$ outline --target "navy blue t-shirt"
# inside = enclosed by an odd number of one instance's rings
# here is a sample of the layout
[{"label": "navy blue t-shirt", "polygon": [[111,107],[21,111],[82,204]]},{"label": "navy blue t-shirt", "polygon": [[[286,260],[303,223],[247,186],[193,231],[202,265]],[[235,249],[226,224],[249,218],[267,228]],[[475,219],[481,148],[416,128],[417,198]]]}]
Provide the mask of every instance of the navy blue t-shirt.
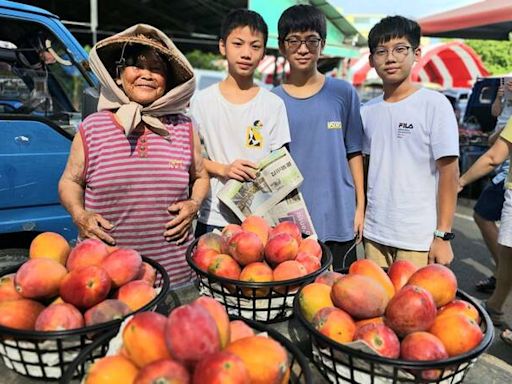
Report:
[{"label": "navy blue t-shirt", "polygon": [[273,92],[284,100],[289,122],[291,138],[289,145],[291,154],[304,177],[304,182],[300,188],[305,200],[319,239],[323,241],[348,241],[354,238],[353,224],[356,198],[352,175],[348,163],[347,154],[361,152],[363,133],[360,111],[360,102],[355,90],[347,81],[326,77],[324,85],[319,92],[309,98],[301,99],[290,96],[281,86],[274,88]]}]

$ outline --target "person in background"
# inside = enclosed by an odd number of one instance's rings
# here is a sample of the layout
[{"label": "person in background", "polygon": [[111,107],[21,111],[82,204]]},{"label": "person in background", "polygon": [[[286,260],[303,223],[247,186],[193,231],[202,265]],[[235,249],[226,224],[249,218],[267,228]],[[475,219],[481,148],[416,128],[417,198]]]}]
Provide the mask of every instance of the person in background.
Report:
[{"label": "person in background", "polygon": [[314,6],[301,4],[293,6],[284,11],[278,22],[279,45],[280,51],[290,64],[290,73],[284,84],[272,90],[285,102],[291,133],[290,152],[305,179],[300,189],[303,195],[319,240],[325,242],[333,255],[333,266],[336,271],[347,267],[357,258],[355,244],[361,240],[363,227],[365,198],[364,193],[362,150],[362,140],[363,132],[359,108],[360,102],[355,89],[347,81],[324,76],[317,69],[319,59],[326,40],[326,20],[322,12]]},{"label": "person in background", "polygon": [[59,183],[59,192],[62,203],[78,227],[80,239],[97,238],[110,245],[136,249],[140,254],[158,262],[166,269],[173,287],[190,282],[193,276],[185,258],[185,251],[192,240],[191,225],[208,190],[209,180],[202,161],[199,136],[194,132],[191,120],[183,114],[194,91],[195,81],[191,65],[163,32],[148,25],[138,24],[118,34],[98,42],[90,52],[90,65],[102,84],[97,112],[85,118],[73,141],[67,164]]},{"label": "person in background", "polygon": [[[507,344],[512,345],[512,328],[504,320],[504,314],[503,310],[504,304],[509,295],[512,290],[512,176],[509,169],[509,172],[505,184],[505,200],[501,216],[501,222],[497,241],[499,245],[498,252],[498,260],[496,272],[496,286],[492,295],[484,305],[491,318],[494,325],[504,327],[501,337]],[[469,184],[488,174],[493,171],[495,167],[503,163],[512,154],[512,118],[509,118],[508,122],[491,148],[476,161],[459,179],[459,191]]]},{"label": "person in background", "polygon": [[290,138],[284,103],[276,96],[255,84],[254,73],[265,52],[268,35],[268,28],[262,17],[258,13],[245,9],[236,9],[227,15],[222,25],[220,33],[219,52],[226,58],[228,65],[228,74],[224,80],[199,92],[191,101],[190,113],[198,125],[201,138],[204,146],[205,166],[211,178],[211,189],[209,194],[201,208],[196,230],[196,237],[216,229],[221,229],[229,223],[234,223],[238,221],[235,215],[218,199],[217,194],[230,179],[241,181],[254,180],[257,170],[257,162],[289,142]]},{"label": "person in background", "polygon": [[[481,233],[485,243],[495,263],[495,270],[498,270],[498,234],[499,230],[496,222],[500,220],[504,201],[505,190],[504,185],[510,166],[510,162],[508,158],[504,163],[498,166],[494,177],[483,190],[475,204],[473,217]],[[512,79],[505,83],[505,79],[502,78],[496,97],[492,105],[491,110],[492,115],[497,117],[495,129],[488,141],[491,146],[494,144],[510,117],[512,117]],[[475,287],[479,291],[487,293],[491,293],[495,290],[496,282],[495,274],[476,283]],[[505,93],[506,87],[509,92]]]},{"label": "person in background", "polygon": [[433,262],[448,265],[454,257],[450,242],[455,236],[451,233],[457,198],[458,163],[459,147],[457,122],[452,108],[446,97],[438,92],[419,87],[411,82],[411,69],[421,55],[420,40],[421,30],[416,22],[401,16],[385,17],[371,29],[368,40],[370,66],[374,68],[383,83],[384,94],[367,102],[361,109],[364,131],[364,150],[367,169],[367,203],[364,228],[365,256],[383,266],[388,266],[395,260],[408,259],[420,267]]}]

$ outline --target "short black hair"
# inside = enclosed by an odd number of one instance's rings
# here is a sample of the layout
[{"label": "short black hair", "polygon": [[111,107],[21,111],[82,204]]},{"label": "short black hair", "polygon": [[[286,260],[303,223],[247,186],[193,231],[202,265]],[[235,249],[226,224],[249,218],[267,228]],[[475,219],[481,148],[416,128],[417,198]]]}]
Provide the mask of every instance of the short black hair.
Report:
[{"label": "short black hair", "polygon": [[220,38],[225,42],[232,31],[237,28],[249,27],[254,32],[259,32],[263,34],[264,40],[264,46],[266,46],[268,38],[268,26],[260,14],[251,10],[240,8],[232,11],[226,16],[221,26],[220,34]]},{"label": "short black hair", "polygon": [[396,16],[389,16],[382,19],[376,24],[371,29],[368,36],[368,46],[372,54],[378,45],[389,41],[396,38],[405,38],[409,41],[413,48],[417,48],[420,45],[421,29],[418,23],[410,19],[398,15]]},{"label": "short black hair", "polygon": [[317,8],[315,6],[303,4],[299,4],[290,7],[283,12],[278,21],[278,31],[279,41],[283,41],[290,32],[299,32],[314,31],[318,33],[323,40],[325,40],[327,36],[326,19],[324,14]]}]

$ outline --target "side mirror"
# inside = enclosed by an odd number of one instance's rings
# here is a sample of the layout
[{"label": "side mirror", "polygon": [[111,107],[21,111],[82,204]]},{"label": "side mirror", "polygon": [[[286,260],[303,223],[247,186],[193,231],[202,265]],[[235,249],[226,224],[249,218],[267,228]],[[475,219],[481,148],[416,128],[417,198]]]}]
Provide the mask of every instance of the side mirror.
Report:
[{"label": "side mirror", "polygon": [[89,87],[84,89],[83,93],[82,112],[82,120],[86,118],[89,115],[96,112],[99,98],[99,92],[97,88],[93,87]]}]

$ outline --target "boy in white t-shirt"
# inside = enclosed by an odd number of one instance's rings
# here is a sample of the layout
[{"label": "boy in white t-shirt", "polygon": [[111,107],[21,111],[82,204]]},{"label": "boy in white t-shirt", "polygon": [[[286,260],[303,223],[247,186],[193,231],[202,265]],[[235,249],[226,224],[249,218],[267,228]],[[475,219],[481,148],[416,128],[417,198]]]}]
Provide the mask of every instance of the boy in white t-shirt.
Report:
[{"label": "boy in white t-shirt", "polygon": [[383,82],[384,95],[371,100],[361,108],[364,131],[363,151],[366,155],[367,175],[367,206],[363,233],[365,240],[365,257],[372,259],[384,267],[399,259],[407,259],[420,266],[435,262],[447,265],[453,260],[453,254],[450,241],[455,236],[451,232],[457,197],[458,159],[459,150],[457,122],[449,101],[440,93],[418,87],[412,83],[410,75],[413,65],[422,55],[419,47],[421,31],[418,23],[400,16],[385,17],[371,29],[369,35],[370,63]]},{"label": "boy in white t-shirt", "polygon": [[218,200],[217,194],[229,179],[248,181],[254,179],[257,169],[257,162],[274,150],[278,149],[290,141],[288,122],[284,103],[279,97],[256,85],[253,80],[254,72],[264,55],[268,34],[268,28],[262,17],[258,13],[244,9],[237,9],[228,14],[222,25],[219,44],[220,53],[226,58],[228,65],[228,74],[226,79],[200,92],[192,99],[190,111],[197,124],[206,153],[205,166],[210,175],[211,189],[201,208],[196,231],[197,236],[238,220],[235,215]]}]

